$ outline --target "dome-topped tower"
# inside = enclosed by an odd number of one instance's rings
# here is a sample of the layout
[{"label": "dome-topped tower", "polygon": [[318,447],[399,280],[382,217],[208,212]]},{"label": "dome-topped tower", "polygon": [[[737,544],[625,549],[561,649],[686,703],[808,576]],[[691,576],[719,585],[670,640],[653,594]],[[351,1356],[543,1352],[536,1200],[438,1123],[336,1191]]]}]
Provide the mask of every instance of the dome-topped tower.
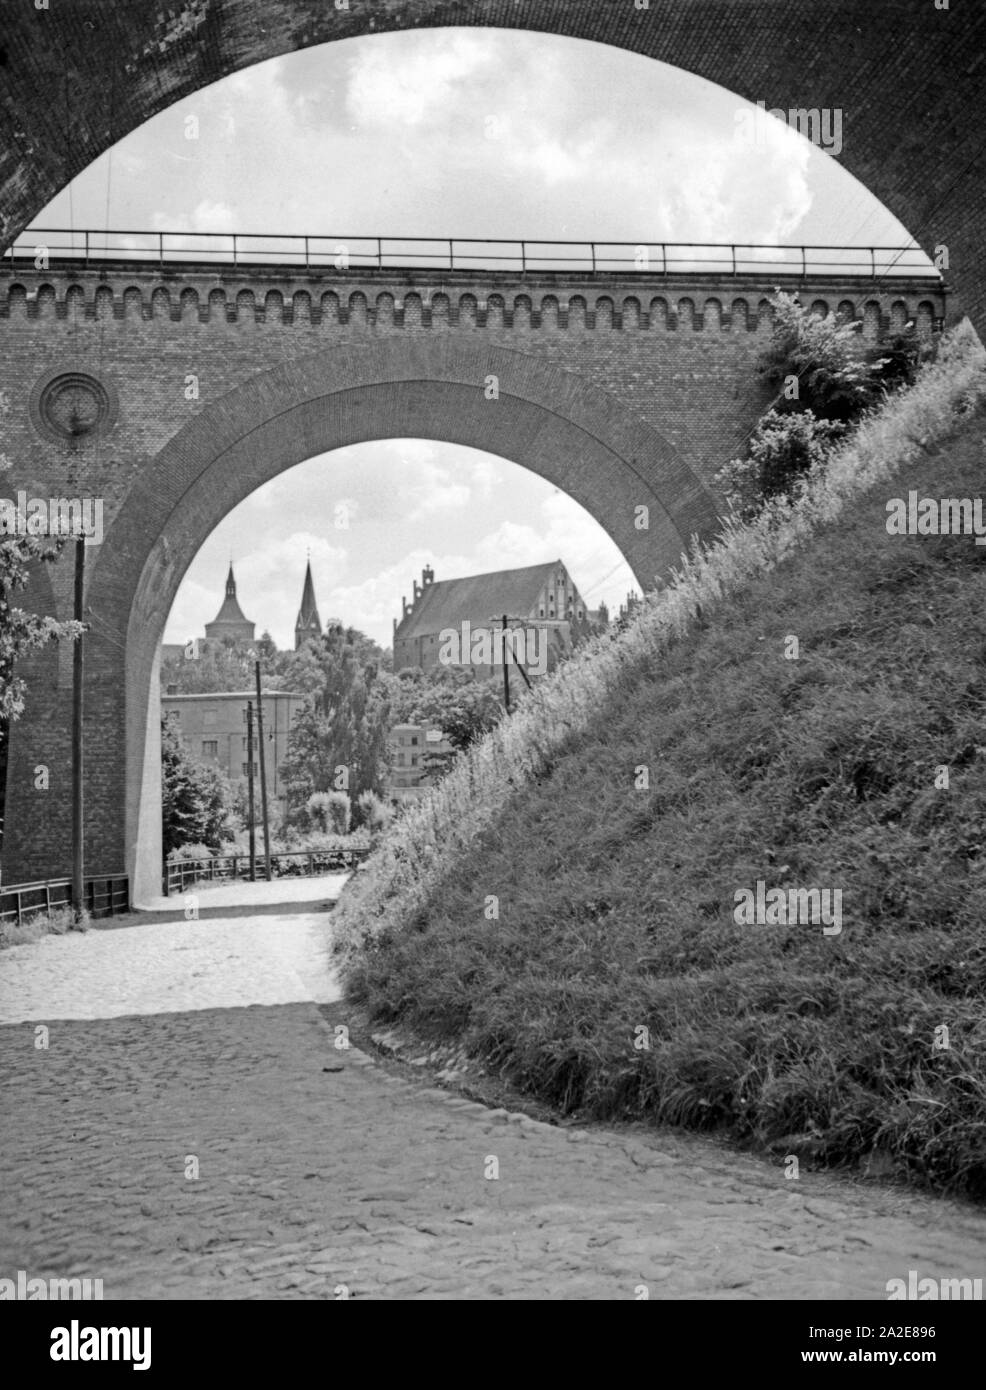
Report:
[{"label": "dome-topped tower", "polygon": [[232,640],[249,643],[254,641],[255,624],[247,619],[241,609],[237,599],[236,584],[232,563],[230,564],[223,603],[214,620],[205,626],[206,640],[222,642]]}]

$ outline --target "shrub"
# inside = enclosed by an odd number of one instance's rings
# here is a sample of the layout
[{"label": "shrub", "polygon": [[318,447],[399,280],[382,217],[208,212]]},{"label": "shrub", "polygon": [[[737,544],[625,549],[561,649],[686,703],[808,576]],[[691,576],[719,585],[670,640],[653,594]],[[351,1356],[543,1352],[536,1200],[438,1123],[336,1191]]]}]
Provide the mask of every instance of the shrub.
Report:
[{"label": "shrub", "polygon": [[384,829],[389,823],[392,817],[391,807],[372,791],[366,790],[357,799],[357,805],[359,816],[359,824],[365,827],[372,833],[376,833]]},{"label": "shrub", "polygon": [[166,854],[169,863],[207,860],[215,857],[224,852],[225,849],[218,849],[202,843],[186,843],[172,849]]},{"label": "shrub", "polygon": [[346,835],[349,831],[352,807],[350,797],[343,791],[315,792],[307,799],[306,808],[309,827],[317,833],[326,834]]},{"label": "shrub", "polygon": [[782,409],[811,412],[822,419],[848,421],[857,417],[880,397],[879,373],[888,365],[887,359],[873,356],[859,338],[859,321],[840,323],[832,313],[825,317],[807,312],[794,296],[779,291],[771,298],[774,314],[770,343],[761,357],[761,369],[771,385],[780,386],[788,376],[798,376],[798,396]]},{"label": "shrub", "polygon": [[347,835],[350,829],[351,819],[351,799],[347,793],[340,791],[332,791],[324,795],[327,803],[326,812],[326,830],[333,832],[338,835]]},{"label": "shrub", "polygon": [[56,907],[49,913],[42,911],[23,918],[19,924],[15,922],[0,923],[0,949],[33,942],[46,935],[62,935],[70,931],[86,931],[92,922],[88,910],[83,909],[77,921],[73,908],[69,906]]},{"label": "shrub", "polygon": [[748,457],[733,460],[722,468],[716,476],[716,483],[725,494],[731,508],[744,520],[749,520],[759,512],[766,501],[778,496],[793,497],[799,483],[824,463],[845,427],[841,422],[820,420],[809,410],[794,414],[784,414],[771,410],[761,419],[748,445]]}]

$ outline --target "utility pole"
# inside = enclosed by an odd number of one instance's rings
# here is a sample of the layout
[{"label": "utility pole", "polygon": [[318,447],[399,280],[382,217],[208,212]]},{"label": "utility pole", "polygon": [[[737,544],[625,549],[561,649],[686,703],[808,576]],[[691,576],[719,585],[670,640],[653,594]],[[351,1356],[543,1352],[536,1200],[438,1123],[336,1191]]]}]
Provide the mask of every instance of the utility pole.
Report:
[{"label": "utility pole", "polygon": [[268,882],[272,880],[270,849],[269,824],[264,743],[260,661],[256,660],[255,665],[257,703],[257,728],[259,751],[259,761],[265,861],[265,875]]},{"label": "utility pole", "polygon": [[256,882],[256,847],[255,822],[254,765],[253,720],[253,708],[252,701],[248,701],[247,710],[248,793],[248,826],[249,848],[250,882]]},{"label": "utility pole", "polygon": [[510,713],[509,670],[509,665],[507,659],[507,634],[508,618],[507,614],[502,614],[503,636],[503,668],[505,713]]},{"label": "utility pole", "polygon": [[[504,614],[501,618],[503,633],[503,654],[505,710],[509,714],[509,669],[507,639],[507,628],[510,621],[525,623],[530,621],[521,616]],[[511,648],[510,657],[518,668],[529,690],[533,687],[524,666],[517,658],[515,651]],[[536,625],[540,627],[559,626],[562,624],[555,620],[541,620]],[[491,623],[496,621],[495,616],[490,619]]]},{"label": "utility pole", "polygon": [[[75,920],[80,921],[84,908],[84,857],[83,737],[83,639],[81,633],[75,640],[73,654],[72,721],[72,897]],[[74,582],[74,619],[81,624],[83,617],[84,573],[85,561],[85,540],[81,535],[76,538]]]}]

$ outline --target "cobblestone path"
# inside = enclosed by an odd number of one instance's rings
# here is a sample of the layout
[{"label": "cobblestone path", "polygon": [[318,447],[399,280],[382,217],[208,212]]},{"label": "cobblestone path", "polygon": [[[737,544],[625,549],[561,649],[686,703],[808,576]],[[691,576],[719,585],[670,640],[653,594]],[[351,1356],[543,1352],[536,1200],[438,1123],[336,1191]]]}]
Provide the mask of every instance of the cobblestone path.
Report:
[{"label": "cobblestone path", "polygon": [[335,995],[324,961],[328,916],[306,914],[135,926],[44,940],[0,953],[0,1071],[2,1090],[0,1277],[99,1276],[107,1298],[215,1297],[634,1299],[645,1285],[650,1298],[885,1298],[886,1281],[917,1269],[921,1278],[986,1276],[986,1218],[957,1205],[812,1175],[786,1180],[781,1166],[731,1154],[691,1137],[560,1129],[395,1078],[355,1049],[339,1050],[314,1001]]}]

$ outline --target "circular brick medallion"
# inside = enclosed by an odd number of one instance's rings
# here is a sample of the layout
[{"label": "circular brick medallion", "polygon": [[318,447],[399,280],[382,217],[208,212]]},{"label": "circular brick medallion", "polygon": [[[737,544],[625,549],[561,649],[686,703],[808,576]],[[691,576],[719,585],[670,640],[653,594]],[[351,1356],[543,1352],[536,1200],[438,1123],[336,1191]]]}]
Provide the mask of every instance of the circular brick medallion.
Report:
[{"label": "circular brick medallion", "polygon": [[105,383],[85,372],[55,370],[46,374],[35,384],[30,401],[30,414],[35,428],[45,437],[56,442],[74,444],[105,436],[115,424],[117,413],[116,393]]}]

